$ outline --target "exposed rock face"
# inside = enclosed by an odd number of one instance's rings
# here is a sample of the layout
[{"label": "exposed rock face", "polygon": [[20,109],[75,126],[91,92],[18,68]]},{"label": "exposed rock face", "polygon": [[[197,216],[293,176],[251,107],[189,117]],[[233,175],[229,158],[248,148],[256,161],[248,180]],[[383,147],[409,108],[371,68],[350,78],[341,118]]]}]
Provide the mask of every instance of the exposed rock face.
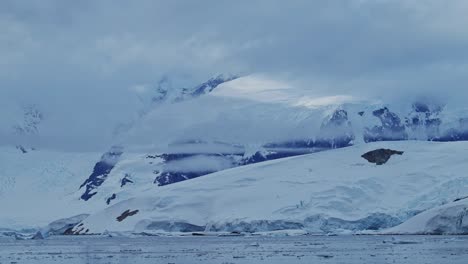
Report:
[{"label": "exposed rock face", "polygon": [[388,149],[376,149],[378,150],[371,151],[366,153],[362,155],[362,157],[371,163],[374,163],[378,165],[382,165],[386,163],[390,158],[393,155],[401,155],[405,152],[401,151],[399,151]]},{"label": "exposed rock face", "polygon": [[20,145],[17,145],[16,148],[17,149],[21,151],[21,153],[25,154],[29,152],[27,150],[24,146]]},{"label": "exposed rock face", "polygon": [[43,240],[44,238],[43,234],[39,231],[31,238],[34,240]]},{"label": "exposed rock face", "polygon": [[434,141],[439,141],[443,142],[450,141],[467,141],[468,139],[468,118],[461,118],[460,117],[458,126],[450,129],[446,131],[439,137],[434,139]]},{"label": "exposed rock face", "polygon": [[420,102],[415,102],[413,104],[411,113],[407,116],[405,122],[414,139],[422,139],[433,140],[439,137],[440,133],[439,128],[442,122],[439,117],[440,112],[442,111],[442,107],[435,105],[430,105]]},{"label": "exposed rock face", "polygon": [[100,161],[96,163],[95,168],[94,166],[93,172],[89,177],[80,187],[80,189],[85,187],[85,192],[82,194],[81,199],[86,201],[93,197],[97,192],[95,189],[99,187],[105,180],[119,160],[121,155],[123,154],[123,148],[121,147],[113,146],[111,150],[107,152],[102,156]]},{"label": "exposed rock face", "polygon": [[[235,166],[234,154],[226,153],[228,154],[220,153],[165,153],[165,154],[155,156],[164,160],[165,166],[162,171],[155,171],[156,177],[154,181],[158,186],[162,186],[195,178],[218,171],[221,169],[227,169]],[[210,162],[210,164],[221,164],[215,167],[207,165],[205,169],[186,170],[187,166],[193,166],[194,162],[201,158],[205,162]]]},{"label": "exposed rock face", "polygon": [[392,112],[386,107],[373,111],[373,115],[378,118],[381,122],[382,126],[375,126],[372,128],[368,128],[365,132],[364,138],[365,142],[386,141],[403,140],[407,140],[408,136],[406,132],[405,127],[402,123],[400,117],[396,113]]},{"label": "exposed rock face", "polygon": [[458,202],[459,201],[468,199],[468,196],[464,196],[464,197],[457,198],[454,200],[452,201],[454,202]]},{"label": "exposed rock face", "polygon": [[154,181],[154,184],[157,184],[158,186],[162,186],[171,184],[195,178],[209,174],[214,172],[216,171],[206,171],[188,172],[166,171],[162,172],[158,171],[154,173],[158,175]]},{"label": "exposed rock face", "polygon": [[106,199],[106,204],[109,205],[110,204],[112,200],[116,199],[116,195],[114,192],[111,196]]},{"label": "exposed rock face", "polygon": [[88,214],[82,214],[80,215],[79,215],[68,218],[57,220],[49,224],[45,230],[42,232],[48,236],[53,235],[69,235],[74,234],[71,232],[74,227],[89,216]]},{"label": "exposed rock face", "polygon": [[348,119],[348,115],[347,111],[339,109],[334,112],[329,119],[324,120],[321,126],[319,135],[314,143],[315,147],[330,148],[337,148],[349,146],[353,144],[354,134],[352,128],[351,123]]},{"label": "exposed rock face", "polygon": [[[202,152],[196,153],[167,153],[159,155],[150,155],[146,157],[151,159],[160,158],[163,160],[164,166],[161,170],[154,170],[155,177],[154,184],[161,186],[167,185],[195,178],[226,169],[271,160],[316,152],[313,141],[295,141],[276,144],[268,144],[261,148],[257,151],[252,153],[248,153],[244,150],[229,152],[207,153]],[[200,169],[187,170],[187,166],[191,166],[196,158],[202,158],[206,168]],[[339,147],[348,146],[350,140],[347,140],[345,145]],[[339,146],[335,145],[336,149]]]},{"label": "exposed rock face", "polygon": [[189,91],[189,94],[193,97],[197,97],[201,95],[206,94],[211,92],[221,84],[227,82],[234,80],[238,78],[237,76],[229,76],[219,75],[216,77],[212,78],[196,87],[191,91]]},{"label": "exposed rock face", "polygon": [[128,174],[125,174],[125,176],[121,181],[121,186],[119,187],[122,187],[129,183],[134,183],[134,182],[131,178],[130,174],[126,173]]},{"label": "exposed rock face", "polygon": [[240,77],[232,75],[232,76],[219,75],[210,79],[205,82],[193,87],[185,88],[178,87],[174,87],[171,81],[168,77],[164,77],[158,82],[157,86],[154,91],[154,94],[151,99],[151,103],[172,102],[180,102],[185,100],[194,98],[202,96],[206,94],[210,93],[220,85],[226,82],[228,82],[236,79]]},{"label": "exposed rock face", "polygon": [[[355,138],[351,123],[348,117],[348,112],[341,109],[335,111],[328,117],[324,119],[321,125],[320,130],[315,139],[309,139],[289,141],[270,143],[264,145],[263,147],[268,150],[276,149],[273,151],[276,152],[278,148],[283,149],[298,150],[303,149],[301,150],[311,149],[300,154],[296,151],[287,153],[283,153],[283,157],[294,156],[290,154],[298,153],[296,155],[311,153],[312,149],[330,149],[346,147],[353,145],[353,142]],[[271,160],[269,153],[267,160]]]},{"label": "exposed rock face", "polygon": [[131,210],[127,210],[124,212],[118,217],[115,219],[119,222],[121,222],[127,218],[127,217],[135,215],[139,212],[139,210],[129,211]]}]

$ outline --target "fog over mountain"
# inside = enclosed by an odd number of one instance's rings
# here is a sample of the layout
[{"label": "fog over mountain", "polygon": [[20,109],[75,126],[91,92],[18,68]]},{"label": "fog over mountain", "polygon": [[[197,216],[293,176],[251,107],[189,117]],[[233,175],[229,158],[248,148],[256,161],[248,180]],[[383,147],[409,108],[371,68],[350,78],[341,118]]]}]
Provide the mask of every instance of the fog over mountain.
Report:
[{"label": "fog over mountain", "polygon": [[118,125],[132,123],[144,110],[160,80],[167,76],[171,81],[171,89],[193,87],[219,74],[228,74],[261,76],[262,81],[284,84],[282,93],[306,94],[309,99],[331,96],[348,96],[359,99],[398,103],[423,99],[454,107],[462,107],[468,92],[468,53],[467,2],[462,0],[446,1],[407,1],[403,0],[385,1],[284,1],[268,0],[246,1],[114,1],[5,0],[0,3],[0,144],[10,143],[16,139],[11,130],[23,121],[25,109],[35,106],[43,115],[40,138],[29,139],[52,148],[99,150],[115,142],[115,130]]}]

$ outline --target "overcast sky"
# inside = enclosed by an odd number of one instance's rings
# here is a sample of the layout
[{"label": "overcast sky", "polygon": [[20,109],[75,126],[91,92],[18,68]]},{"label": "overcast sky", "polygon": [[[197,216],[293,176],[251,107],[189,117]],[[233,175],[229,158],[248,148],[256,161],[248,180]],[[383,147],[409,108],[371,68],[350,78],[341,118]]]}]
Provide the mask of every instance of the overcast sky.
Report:
[{"label": "overcast sky", "polygon": [[183,83],[197,83],[219,73],[258,73],[287,80],[304,89],[316,90],[317,94],[370,94],[376,96],[417,96],[428,93],[458,98],[467,93],[468,74],[468,0],[329,0],[325,1],[297,0],[241,0],[237,1],[209,0],[192,1],[170,0],[165,1],[149,0],[122,1],[116,0],[1,0],[0,6],[0,102],[5,109],[6,105],[35,103],[48,111],[59,109],[64,115],[55,118],[63,121],[86,108],[89,114],[76,117],[76,126],[112,119],[123,114],[136,103],[128,98],[133,86],[155,84],[162,76],[169,76]]}]

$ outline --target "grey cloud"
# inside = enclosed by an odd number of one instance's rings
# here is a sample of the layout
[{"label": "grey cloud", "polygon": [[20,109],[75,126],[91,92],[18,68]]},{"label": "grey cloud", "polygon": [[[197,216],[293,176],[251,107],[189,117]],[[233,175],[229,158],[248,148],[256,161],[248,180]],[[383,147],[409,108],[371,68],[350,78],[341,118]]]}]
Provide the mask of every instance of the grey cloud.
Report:
[{"label": "grey cloud", "polygon": [[259,72],[307,72],[330,75],[330,78],[369,74],[390,69],[417,67],[437,63],[465,63],[467,55],[462,52],[468,41],[464,27],[466,21],[461,10],[466,7],[465,1],[452,1],[443,3],[436,1],[413,2],[409,1],[259,1],[140,1],[136,2],[118,1],[28,1],[29,4],[6,4],[3,14],[30,31],[29,38],[41,48],[31,52],[40,59],[46,56],[53,62],[67,66],[88,69],[105,76],[120,72],[131,75],[133,71],[143,70],[184,72],[206,76],[219,69],[226,71],[234,69]]},{"label": "grey cloud", "polygon": [[[316,89],[318,94],[349,94],[383,96],[417,95],[428,93],[440,94],[443,86],[443,96],[466,94],[468,31],[466,13],[468,5],[464,0],[444,1],[368,0],[296,1],[264,0],[218,1],[214,0],[194,1],[175,0],[171,1],[113,1],[5,0],[0,3],[0,101],[38,104],[64,123],[71,116],[76,116],[88,128],[82,134],[89,133],[88,127],[104,129],[121,116],[130,117],[129,108],[134,107],[129,87],[141,84],[153,84],[162,76],[172,76],[193,84],[219,73],[244,73],[259,72],[276,77],[280,75],[306,89]],[[326,84],[320,89],[315,83]]]}]

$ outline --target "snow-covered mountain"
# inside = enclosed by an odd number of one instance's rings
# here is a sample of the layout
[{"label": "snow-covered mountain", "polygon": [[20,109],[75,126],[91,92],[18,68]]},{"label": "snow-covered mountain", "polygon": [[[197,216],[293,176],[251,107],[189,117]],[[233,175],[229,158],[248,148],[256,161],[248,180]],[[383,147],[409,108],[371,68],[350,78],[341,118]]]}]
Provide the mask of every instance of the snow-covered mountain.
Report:
[{"label": "snow-covered mountain", "polygon": [[[379,142],[262,163],[231,169],[180,183],[156,188],[150,188],[131,198],[92,215],[75,227],[74,231],[81,234],[100,233],[107,231],[156,232],[170,231],[185,232],[205,231],[250,232],[270,231],[286,229],[302,229],[316,233],[347,231],[378,230],[395,226],[426,210],[451,202],[467,195],[468,180],[465,176],[468,146],[467,142],[442,143],[411,141],[402,142]],[[393,155],[385,165],[372,164],[360,156],[367,151],[384,148],[403,151],[402,155]]]},{"label": "snow-covered mountain", "polygon": [[178,102],[198,97],[210,93],[220,85],[236,79],[240,77],[233,75],[225,75],[221,74],[193,87],[189,88],[174,87],[170,80],[167,76],[162,78],[158,83],[154,90],[151,100],[154,103],[160,103],[165,101],[172,102]]},{"label": "snow-covered mountain", "polygon": [[[236,79],[216,77],[192,89],[183,89],[178,91],[191,91],[179,93],[175,96],[167,96],[167,92],[161,93],[156,105],[136,122],[124,137],[120,138],[120,145],[128,147],[129,153],[135,149],[142,155],[138,158],[119,158],[123,164],[134,163],[143,164],[147,175],[143,181],[148,184],[166,185],[209,174],[218,171],[244,165],[324,150],[344,147],[363,142],[415,139],[433,141],[448,141],[467,140],[463,118],[457,118],[452,114],[445,112],[442,106],[433,103],[415,102],[402,106],[394,106],[371,101],[364,101],[351,98],[323,98],[319,100],[302,94],[296,95],[283,84],[263,82],[251,76]],[[97,162],[97,171],[93,172],[82,187],[87,186],[81,198],[88,201],[91,197],[87,193],[97,194],[100,200],[110,204],[120,201],[119,189],[105,187],[107,181],[118,182],[125,177],[129,179],[135,176],[131,169],[126,169],[117,176],[110,172],[117,162],[109,162],[109,171],[99,172],[101,162]],[[181,100],[180,94],[197,94]],[[193,91],[211,91],[201,96]],[[101,198],[100,189],[107,189],[113,191],[103,191]],[[265,95],[273,95],[266,101]],[[170,86],[160,84],[159,87]]]},{"label": "snow-covered mountain", "polygon": [[[302,227],[310,230],[332,231],[337,228],[356,230],[390,227],[400,223],[416,213],[436,206],[462,195],[462,190],[452,197],[445,193],[443,178],[431,177],[431,184],[415,176],[406,177],[409,170],[418,175],[436,173],[430,165],[449,170],[460,165],[451,162],[459,156],[438,160],[438,151],[458,150],[453,155],[462,155],[466,144],[462,142],[438,144],[432,142],[461,141],[468,140],[468,113],[466,109],[425,100],[395,102],[345,96],[316,96],[308,90],[297,89],[286,83],[268,80],[258,75],[240,77],[219,75],[191,88],[175,87],[169,78],[163,78],[145,97],[134,121],[122,120],[114,136],[114,145],[97,152],[50,150],[46,148],[35,148],[34,137],[0,148],[0,198],[0,209],[9,213],[0,218],[0,227],[19,229],[44,226],[55,220],[75,216],[91,214],[83,223],[87,228],[80,231],[101,232],[106,229],[131,231],[151,229],[138,224],[154,218],[152,214],[156,211],[162,218],[158,220],[165,230],[177,230],[189,224],[199,230],[213,224],[209,230],[228,230],[243,227],[254,228],[256,222],[268,231],[273,224],[279,227]],[[438,196],[418,200],[409,194],[393,206],[386,200],[379,200],[377,191],[372,191],[363,177],[368,173],[381,172],[391,179],[392,169],[403,175],[394,183],[372,179],[378,186],[395,185],[391,191],[408,188],[420,196],[438,186]],[[364,150],[386,145],[405,152],[403,164],[388,170],[368,164],[359,157]],[[37,108],[27,107],[16,126],[9,127],[12,133],[40,136],[42,131],[44,116]],[[187,208],[187,216],[177,209],[164,214],[154,208],[161,200],[169,206],[188,208],[191,200],[203,205],[199,215]],[[125,221],[115,223],[101,215],[114,215],[129,203],[133,205],[128,213],[137,222]],[[245,201],[258,199],[270,205],[256,204],[269,210],[253,216]],[[274,203],[260,196],[265,188],[282,193]],[[294,203],[299,206],[293,213],[282,215],[275,212]],[[407,151],[429,152],[423,155],[427,162],[412,156],[406,161]],[[223,198],[231,186],[243,186],[245,193],[234,193]],[[179,188],[191,188],[192,184],[204,192],[190,191],[184,194]],[[461,177],[458,170],[449,175],[440,168],[439,173],[448,177]],[[227,217],[226,211],[236,207],[237,218]],[[318,198],[315,205],[305,198],[313,193]],[[369,207],[361,210],[352,207],[357,202]],[[376,202],[366,205],[360,195]],[[211,204],[215,201],[223,201],[227,207],[222,209],[222,204]],[[305,154],[311,155],[290,159],[281,159]],[[207,197],[211,200],[205,204],[200,197]],[[342,196],[342,200],[332,200],[334,195]],[[351,190],[345,188],[346,184],[356,186]],[[292,182],[305,183],[296,188]],[[318,229],[311,228],[311,224],[319,225]],[[309,209],[298,210],[307,204]],[[402,141],[398,143],[385,143],[388,141]],[[167,227],[170,221],[178,223]],[[360,179],[350,182],[349,177]],[[353,146],[344,150],[333,150]]]}]

